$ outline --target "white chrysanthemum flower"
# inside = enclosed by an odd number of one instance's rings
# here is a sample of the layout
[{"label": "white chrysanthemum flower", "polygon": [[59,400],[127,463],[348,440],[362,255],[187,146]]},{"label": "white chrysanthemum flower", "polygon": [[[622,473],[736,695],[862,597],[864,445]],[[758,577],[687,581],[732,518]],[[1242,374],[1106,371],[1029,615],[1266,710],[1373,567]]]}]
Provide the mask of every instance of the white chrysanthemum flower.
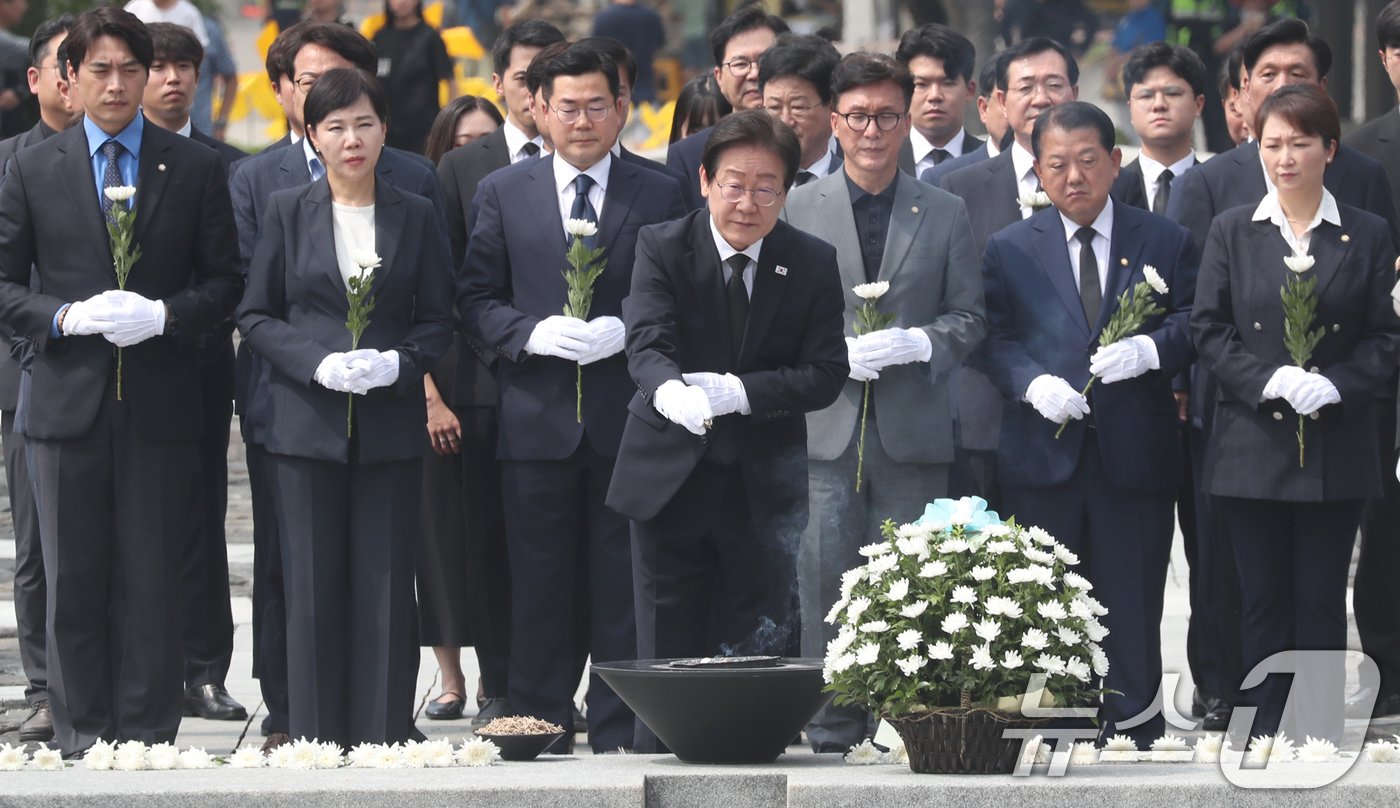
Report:
[{"label": "white chrysanthemum flower", "polygon": [[1070,657],[1065,664],[1065,673],[1084,683],[1090,682],[1091,674],[1091,669],[1089,664],[1079,657]]},{"label": "white chrysanthemum flower", "polygon": [[22,743],[18,748],[7,743],[0,746],[0,771],[18,771],[23,769],[28,760],[28,755]]},{"label": "white chrysanthemum flower", "polygon": [[1056,544],[1055,538],[1042,528],[1036,526],[1032,526],[1025,529],[1025,535],[1038,544],[1045,546],[1051,546]]},{"label": "white chrysanthemum flower", "polygon": [[888,761],[892,764],[907,765],[909,761],[906,747],[903,741],[899,740],[894,743],[887,755]]},{"label": "white chrysanthemum flower", "polygon": [[1400,744],[1384,741],[1374,741],[1365,745],[1363,752],[1368,761],[1378,763],[1400,763]]},{"label": "white chrysanthemum flower", "polygon": [[228,765],[233,768],[261,768],[267,765],[267,759],[258,747],[251,744],[247,744],[235,751],[228,759]]},{"label": "white chrysanthemum flower", "polygon": [[889,600],[896,602],[904,600],[908,593],[910,584],[907,578],[901,578],[892,582],[885,594]]},{"label": "white chrysanthemum flower", "polygon": [[1153,291],[1161,295],[1165,295],[1170,292],[1166,283],[1155,266],[1149,264],[1144,266],[1143,271],[1146,282]]},{"label": "white chrysanthemum flower", "polygon": [[874,765],[880,763],[882,755],[874,746],[870,739],[865,739],[859,745],[851,747],[844,757],[846,763],[852,765]]},{"label": "white chrysanthemum flower", "polygon": [[906,676],[912,676],[928,662],[925,658],[917,654],[914,654],[904,658],[897,660],[896,664]]},{"label": "white chrysanthemum flower", "polygon": [[920,600],[912,604],[907,605],[900,609],[900,616],[907,618],[916,618],[922,615],[927,609],[929,605],[927,601]]},{"label": "white chrysanthemum flower", "polygon": [[381,263],[381,259],[379,255],[371,250],[353,253],[351,259],[362,272],[368,272],[380,267]]},{"label": "white chrysanthemum flower", "polygon": [[878,644],[872,643],[865,643],[855,649],[855,663],[863,666],[875,663],[879,658],[879,648]]},{"label": "white chrysanthemum flower", "polygon": [[1023,609],[1017,602],[1010,598],[994,595],[987,598],[983,605],[988,615],[997,616],[1005,616],[1013,619],[1021,617],[1023,613]]},{"label": "white chrysanthemum flower", "polygon": [[179,769],[200,769],[211,768],[214,762],[213,757],[202,748],[189,748],[179,753]]},{"label": "white chrysanthemum flower", "polygon": [[835,603],[834,603],[824,619],[825,624],[835,625],[842,611],[851,603],[847,597],[843,597]]},{"label": "white chrysanthemum flower", "polygon": [[892,548],[888,542],[882,541],[862,546],[859,550],[859,554],[868,558],[874,558],[890,553]]},{"label": "white chrysanthemum flower", "polygon": [[341,767],[345,761],[344,750],[336,742],[323,742],[317,745],[316,758],[313,768],[320,769],[336,769]]},{"label": "white chrysanthemum flower", "polygon": [[907,651],[916,649],[919,645],[922,639],[922,635],[919,630],[911,628],[903,631],[898,634],[896,638],[896,643],[901,650]]},{"label": "white chrysanthemum flower", "polygon": [[1017,548],[1015,543],[1007,540],[999,540],[995,541],[989,541],[984,547],[987,553],[994,555],[1000,555],[1015,552]]},{"label": "white chrysanthemum flower", "polygon": [[1313,267],[1315,260],[1312,256],[1305,253],[1295,253],[1284,258],[1284,262],[1289,270],[1296,274],[1301,274],[1307,271]]},{"label": "white chrysanthemum flower", "polygon": [[1048,654],[1042,654],[1033,661],[1035,666],[1048,674],[1057,676],[1066,674],[1066,661],[1061,657]]},{"label": "white chrysanthemum flower", "polygon": [[920,569],[918,575],[923,578],[934,578],[944,575],[947,571],[947,566],[945,562],[935,559],[924,564]]},{"label": "white chrysanthemum flower", "polygon": [[290,744],[290,754],[285,767],[300,770],[310,770],[315,768],[319,754],[319,745],[315,742],[302,737]]},{"label": "white chrysanthemum flower", "polygon": [[973,649],[973,653],[971,659],[971,664],[973,668],[979,671],[986,671],[995,669],[997,665],[991,654],[989,644],[983,644]]},{"label": "white chrysanthemum flower", "polygon": [[968,552],[971,548],[971,544],[965,539],[959,538],[949,538],[938,544],[938,550],[942,553],[948,554]]},{"label": "white chrysanthemum flower", "polygon": [[1091,664],[1094,674],[1100,677],[1106,676],[1110,668],[1110,663],[1106,654],[1100,646],[1095,643],[1090,643]]},{"label": "white chrysanthemum flower", "polygon": [[1108,751],[1122,752],[1129,751],[1133,752],[1138,751],[1137,745],[1132,737],[1119,734],[1115,734],[1105,744],[1104,749]]},{"label": "white chrysanthemum flower", "polygon": [[996,570],[991,567],[983,565],[978,565],[973,568],[970,573],[974,580],[981,582],[993,578],[996,574]]},{"label": "white chrysanthemum flower", "polygon": [[875,620],[864,624],[859,627],[860,632],[873,634],[882,633],[890,629],[890,627],[887,621],[881,620]]},{"label": "white chrysanthemum flower", "polygon": [[65,766],[61,752],[56,749],[40,748],[34,752],[30,768],[40,771],[63,771]]},{"label": "white chrysanthemum flower", "polygon": [[1082,620],[1092,618],[1092,611],[1086,602],[1078,598],[1072,600],[1069,606],[1069,611],[1072,616]]},{"label": "white chrysanthemum flower", "polygon": [[1224,746],[1223,742],[1224,738],[1223,734],[1207,734],[1197,739],[1193,748],[1194,754],[1193,761],[1199,763],[1219,763]]},{"label": "white chrysanthemum flower", "polygon": [[1002,667],[1011,670],[1018,669],[1024,664],[1024,660],[1020,653],[1012,650],[1007,650],[1004,654],[1001,664]]},{"label": "white chrysanthemum flower", "polygon": [[427,767],[432,768],[445,768],[454,766],[456,762],[454,751],[450,742],[445,740],[434,740],[421,743]]},{"label": "white chrysanthemum flower", "polygon": [[1093,742],[1086,741],[1082,741],[1074,744],[1071,750],[1070,759],[1070,764],[1075,766],[1086,765],[1097,765],[1099,762],[1099,751]]},{"label": "white chrysanthemum flower", "polygon": [[1106,607],[1091,595],[1080,593],[1075,597],[1083,601],[1090,609],[1095,616],[1101,617],[1107,615],[1108,611]]},{"label": "white chrysanthemum flower", "polygon": [[1296,753],[1293,742],[1284,733],[1280,733],[1276,736],[1265,735],[1253,737],[1247,749],[1245,757],[1246,761],[1257,763],[1263,762],[1274,763],[1292,761]]},{"label": "white chrysanthemum flower", "polygon": [[955,603],[971,605],[977,603],[977,596],[975,591],[972,587],[961,585],[954,588],[951,594],[951,601]]},{"label": "white chrysanthemum flower", "polygon": [[990,537],[997,538],[1006,536],[1011,533],[1011,529],[1008,525],[1001,523],[996,523],[985,526],[981,532]]},{"label": "white chrysanthemum flower", "polygon": [[347,756],[347,762],[350,768],[373,768],[378,752],[378,744],[361,742],[351,749]]},{"label": "white chrysanthemum flower", "polygon": [[827,643],[827,652],[828,656],[836,656],[846,652],[853,643],[857,635],[857,631],[849,626],[842,626],[835,637]]},{"label": "white chrysanthemum flower", "polygon": [[1007,580],[1011,583],[1037,583],[1050,589],[1054,590],[1053,571],[1050,567],[1034,564],[1025,567],[1013,569],[1007,572]]},{"label": "white chrysanthemum flower", "polygon": [[846,671],[856,664],[856,658],[853,653],[847,652],[829,660],[826,666],[832,673],[840,673]]},{"label": "white chrysanthemum flower", "polygon": [[1028,545],[1022,549],[1022,555],[1028,559],[1038,564],[1047,565],[1053,564],[1055,557],[1053,553],[1045,551],[1033,546]]},{"label": "white chrysanthemum flower", "polygon": [[999,622],[995,620],[987,619],[976,623],[973,628],[978,637],[985,641],[990,642],[995,639],[1001,632],[1001,626]]},{"label": "white chrysanthemum flower", "polygon": [[1079,557],[1073,552],[1063,545],[1057,544],[1053,549],[1054,556],[1063,563],[1070,566],[1078,565],[1080,561]]},{"label": "white chrysanthemum flower", "polygon": [[180,761],[180,753],[177,747],[169,743],[158,743],[150,746],[146,751],[147,767],[152,770],[169,770],[178,768]]},{"label": "white chrysanthemum flower", "polygon": [[951,613],[943,618],[940,625],[945,634],[954,634],[969,626],[969,620],[965,614],[959,613]]},{"label": "white chrysanthemum flower", "polygon": [[1018,202],[1020,207],[1030,209],[1034,211],[1042,209],[1051,205],[1052,203],[1047,193],[1043,191],[1030,191],[1021,193],[1018,197]]},{"label": "white chrysanthemum flower", "polygon": [[897,538],[895,544],[898,551],[905,556],[917,558],[921,560],[927,557],[930,553],[930,549],[928,539],[921,535]]},{"label": "white chrysanthemum flower", "polygon": [[420,743],[416,741],[411,740],[404,743],[401,755],[404,768],[427,768],[427,756]]},{"label": "white chrysanthemum flower", "polygon": [[1045,649],[1049,643],[1049,639],[1045,632],[1039,629],[1032,628],[1025,631],[1022,637],[1021,642],[1022,647],[1037,651]]},{"label": "white chrysanthemum flower", "polygon": [[866,597],[858,597],[852,600],[846,611],[846,618],[848,622],[853,623],[870,607],[871,603],[870,599]]},{"label": "white chrysanthemum flower", "polygon": [[596,223],[590,220],[571,218],[565,222],[565,227],[566,233],[577,238],[585,238],[597,235],[598,229]]},{"label": "white chrysanthemum flower", "polygon": [[1068,588],[1083,592],[1087,592],[1093,590],[1093,585],[1088,579],[1077,573],[1072,571],[1066,571],[1063,576],[1063,580]]},{"label": "white chrysanthemum flower", "polygon": [[863,569],[858,567],[843,572],[841,578],[841,592],[844,597],[848,597],[856,585],[863,579],[864,575]]},{"label": "white chrysanthemum flower", "polygon": [[1109,633],[1107,629],[1093,617],[1084,621],[1084,632],[1088,639],[1094,642],[1101,642]]},{"label": "white chrysanthemum flower", "polygon": [[88,750],[83,757],[84,768],[94,771],[111,771],[115,765],[115,755],[116,747],[112,743],[98,739]]},{"label": "white chrysanthemum flower", "polygon": [[896,567],[899,562],[899,558],[896,554],[890,553],[873,558],[866,566],[869,578],[873,582],[878,580],[880,576]]},{"label": "white chrysanthemum flower", "polygon": [[1056,626],[1055,634],[1058,640],[1065,645],[1072,646],[1078,645],[1083,639],[1081,635],[1064,625]]},{"label": "white chrysanthemum flower", "polygon": [[1302,762],[1313,763],[1329,762],[1339,759],[1339,752],[1336,746],[1331,741],[1307,736],[1304,743],[1297,751],[1297,759]]},{"label": "white chrysanthemum flower", "polygon": [[267,766],[271,768],[277,768],[282,769],[291,768],[292,760],[292,748],[290,743],[283,743],[270,751],[267,756]]},{"label": "white chrysanthemum flower", "polygon": [[1150,747],[1152,751],[1185,751],[1189,749],[1185,739],[1175,735],[1167,733],[1153,741]]},{"label": "white chrysanthemum flower", "polygon": [[137,189],[132,186],[115,186],[103,188],[103,192],[106,198],[113,202],[128,202],[134,195]]},{"label": "white chrysanthemum flower", "polygon": [[139,771],[148,768],[145,743],[135,740],[129,740],[118,745],[115,750],[113,767],[117,770],[124,771]]},{"label": "white chrysanthemum flower", "polygon": [[463,765],[473,767],[482,767],[492,765],[500,759],[500,750],[495,744],[487,740],[479,738],[472,738],[464,741],[457,754],[458,761]]},{"label": "white chrysanthemum flower", "polygon": [[949,642],[943,641],[939,641],[929,645],[929,649],[927,653],[928,658],[932,661],[942,661],[952,659],[954,655],[953,647]]},{"label": "white chrysanthemum flower", "polygon": [[1042,617],[1053,620],[1064,620],[1068,615],[1064,605],[1057,601],[1045,601],[1037,604],[1037,613]]}]

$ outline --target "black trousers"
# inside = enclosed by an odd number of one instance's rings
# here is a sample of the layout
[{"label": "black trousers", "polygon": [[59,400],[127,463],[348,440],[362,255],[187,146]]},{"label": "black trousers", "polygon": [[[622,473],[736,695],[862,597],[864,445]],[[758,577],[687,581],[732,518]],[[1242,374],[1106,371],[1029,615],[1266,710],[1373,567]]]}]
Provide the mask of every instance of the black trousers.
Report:
[{"label": "black trousers", "polygon": [[91,429],[81,437],[67,440],[31,440],[31,454],[48,591],[47,607],[49,694],[57,742],[65,754],[87,749],[96,739],[174,742],[182,714],[181,571],[193,514],[197,462],[195,442],[154,442],[140,435],[130,422],[129,404],[117,401],[111,380]]},{"label": "black trousers", "polygon": [[198,517],[191,526],[186,549],[182,576],[185,672],[184,679],[187,688],[209,684],[223,686],[230,665],[233,648],[234,626],[231,612],[225,526],[228,497],[228,472],[227,459],[230,425],[233,411],[234,357],[231,341],[215,348],[201,369],[201,382],[204,430],[198,444]]},{"label": "black trousers", "polygon": [[4,459],[16,548],[13,593],[20,661],[26,678],[25,696],[28,703],[34,704],[47,698],[46,604],[47,591],[37,511],[32,487],[25,438],[13,431],[15,412],[5,410],[0,416],[0,437],[3,441]]},{"label": "black trousers", "polygon": [[276,482],[270,457],[261,443],[245,442],[245,456],[249,479],[254,543],[253,616],[253,650],[252,673],[258,680],[267,714],[266,727],[269,732],[289,733],[289,699],[288,695],[286,605],[284,590],[282,553],[276,508]]},{"label": "black trousers", "polygon": [[1396,453],[1393,449],[1396,432],[1396,408],[1393,402],[1381,400],[1376,408],[1378,430],[1377,439],[1382,455],[1384,495],[1380,498],[1367,501],[1362,512],[1360,553],[1353,585],[1353,609],[1363,651],[1374,660],[1380,671],[1382,693],[1400,693],[1400,608],[1397,604],[1393,587],[1400,572],[1400,482],[1392,471],[1396,464]]},{"label": "black trousers", "polygon": [[502,502],[500,464],[496,457],[498,420],[495,408],[463,407],[452,409],[459,420],[462,435],[459,454],[440,456],[430,450],[423,460],[422,516],[417,565],[420,641],[424,646],[475,647],[486,697],[507,696],[510,618],[510,577]]},{"label": "black trousers", "polygon": [[[1289,650],[1344,650],[1347,645],[1345,594],[1348,569],[1363,503],[1359,500],[1305,503],[1218,497],[1215,501],[1230,534],[1238,567],[1243,609],[1242,640],[1246,673],[1274,653]],[[1307,735],[1340,742],[1344,712],[1345,665],[1340,661],[1323,677],[1314,676],[1294,694],[1299,709],[1286,726],[1284,710],[1292,685],[1285,676],[1273,675],[1243,694],[1244,703],[1257,707],[1251,735],[1275,734],[1282,724],[1289,737],[1302,739]]]},{"label": "black trousers", "polygon": [[[591,448],[586,439],[569,458],[547,461],[503,461],[501,465],[512,595],[508,698],[515,713],[543,718],[568,729],[573,726],[572,702],[585,654],[600,662],[635,659],[637,645],[632,597],[632,573],[626,520],[603,505],[614,462]],[[590,747],[598,753],[633,747],[633,714],[600,678],[591,674],[587,694]]]},{"label": "black trousers", "polygon": [[415,622],[414,572],[421,474],[421,460],[375,463],[344,463],[270,454],[266,455],[277,487],[275,503],[282,545],[288,640],[289,735],[337,742],[347,749],[361,743],[406,742],[412,729],[413,696],[418,664]]}]

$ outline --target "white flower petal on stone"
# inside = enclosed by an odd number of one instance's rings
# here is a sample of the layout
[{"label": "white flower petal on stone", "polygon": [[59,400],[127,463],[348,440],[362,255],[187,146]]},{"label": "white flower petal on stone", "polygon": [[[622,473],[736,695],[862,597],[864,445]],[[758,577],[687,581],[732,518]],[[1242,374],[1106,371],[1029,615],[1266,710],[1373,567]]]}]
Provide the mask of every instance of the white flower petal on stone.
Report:
[{"label": "white flower petal on stone", "polygon": [[61,752],[57,749],[41,748],[34,752],[30,768],[40,771],[62,771],[65,767]]},{"label": "white flower petal on stone", "polygon": [[8,743],[0,745],[0,771],[19,771],[23,769],[28,761],[28,755],[22,743],[18,748]]},{"label": "white flower petal on stone", "polygon": [[1393,743],[1388,741],[1374,741],[1365,745],[1363,753],[1368,761],[1378,763],[1400,763],[1400,744]]},{"label": "white flower petal on stone", "polygon": [[1148,264],[1143,267],[1144,278],[1151,289],[1159,295],[1165,295],[1169,293],[1167,285],[1157,269],[1152,264]]},{"label": "white flower petal on stone", "polygon": [[897,660],[896,664],[906,676],[912,676],[929,661],[916,653],[907,657]]},{"label": "white flower petal on stone", "polygon": [[147,750],[144,743],[136,740],[129,740],[118,745],[115,750],[114,757],[114,769],[122,771],[136,771],[148,769],[146,755]]},{"label": "white flower petal on stone", "polygon": [[920,600],[912,604],[904,606],[900,610],[900,616],[907,618],[916,618],[922,615],[927,609],[929,605],[927,601]]},{"label": "white flower petal on stone", "polygon": [[454,751],[450,742],[445,740],[435,740],[422,743],[426,765],[430,768],[445,768],[454,766],[456,762]]},{"label": "white flower petal on stone", "polygon": [[844,757],[846,763],[852,765],[874,765],[880,763],[882,755],[874,746],[870,739],[865,739],[859,745],[851,747]]},{"label": "white flower petal on stone", "polygon": [[1188,745],[1184,739],[1178,736],[1168,733],[1160,737],[1153,741],[1150,747],[1152,751],[1185,751],[1189,749]]},{"label": "white flower petal on stone", "polygon": [[899,633],[896,638],[896,644],[902,650],[908,651],[916,649],[922,640],[922,634],[918,629],[910,628]]},{"label": "white flower petal on stone", "polygon": [[908,765],[908,756],[906,747],[903,741],[899,740],[894,743],[888,754],[889,762],[893,764]]},{"label": "white flower petal on stone", "polygon": [[1339,753],[1337,747],[1331,741],[1307,736],[1304,743],[1297,751],[1297,759],[1302,762],[1313,763],[1327,762],[1339,759]]},{"label": "white flower petal on stone", "polygon": [[946,563],[936,559],[923,564],[918,573],[919,577],[926,578],[932,578],[944,575],[948,569]]},{"label": "white flower petal on stone", "polygon": [[132,186],[115,186],[103,188],[104,197],[113,202],[125,202],[131,199],[136,192],[136,188]]},{"label": "white flower petal on stone", "polygon": [[1296,753],[1293,742],[1284,733],[1280,733],[1276,736],[1266,735],[1253,737],[1246,752],[1245,759],[1252,762],[1265,762],[1274,763],[1292,761]]},{"label": "white flower petal on stone", "polygon": [[1284,258],[1284,262],[1289,270],[1296,274],[1301,274],[1307,271],[1313,267],[1315,260],[1311,255],[1296,252],[1291,255]]},{"label": "white flower petal on stone", "polygon": [[1039,629],[1032,628],[1025,631],[1021,640],[1021,645],[1025,648],[1038,651],[1045,649],[1048,645],[1049,639],[1045,632]]},{"label": "white flower petal on stone", "polygon": [[184,769],[200,769],[211,768],[213,765],[213,757],[202,748],[189,748],[179,753],[179,768]]},{"label": "white flower petal on stone", "polygon": [[891,601],[898,602],[904,600],[908,593],[910,584],[908,579],[903,578],[895,580],[891,583],[886,593],[887,598]]},{"label": "white flower petal on stone", "polygon": [[566,233],[577,238],[585,238],[595,236],[598,231],[596,223],[590,220],[569,218],[565,223],[565,227]]},{"label": "white flower petal on stone", "polygon": [[1111,737],[1105,744],[1104,749],[1108,751],[1122,752],[1125,751],[1138,751],[1137,743],[1131,737],[1118,734]]},{"label": "white flower petal on stone", "polygon": [[955,603],[971,605],[977,603],[977,596],[975,590],[971,587],[963,585],[955,587],[951,594],[951,601]]},{"label": "white flower petal on stone", "polygon": [[1193,747],[1194,755],[1193,762],[1202,763],[1219,763],[1223,746],[1223,734],[1207,734],[1197,739]]},{"label": "white flower petal on stone", "polygon": [[492,765],[500,759],[500,750],[493,742],[480,738],[472,738],[464,741],[457,753],[457,759],[463,765],[471,767],[483,767]]},{"label": "white flower petal on stone", "polygon": [[941,622],[940,627],[947,634],[955,634],[968,626],[969,620],[965,614],[959,613],[952,613],[945,616]]},{"label": "white flower petal on stone", "polygon": [[258,747],[251,744],[247,744],[235,751],[228,760],[228,765],[233,768],[261,768],[267,765],[267,759]]},{"label": "white flower petal on stone", "polygon": [[945,641],[939,641],[931,644],[927,653],[928,658],[932,661],[940,661],[952,659],[954,655],[953,645]]},{"label": "white flower petal on stone", "polygon": [[1070,765],[1097,765],[1099,762],[1099,753],[1095,744],[1089,741],[1082,741],[1074,744],[1071,750],[1070,761]]},{"label": "white flower petal on stone", "polygon": [[267,766],[270,768],[277,768],[282,769],[291,768],[292,751],[291,744],[285,743],[270,751],[267,757]]},{"label": "white flower petal on stone", "polygon": [[1004,654],[1001,664],[1003,668],[1010,669],[1019,669],[1024,663],[1024,659],[1018,652],[1011,650],[1007,650]]},{"label": "white flower petal on stone", "polygon": [[109,771],[113,769],[115,764],[115,745],[99,739],[88,749],[83,758],[84,768],[94,771]]},{"label": "white flower petal on stone", "polygon": [[420,742],[411,740],[404,744],[402,752],[402,756],[404,768],[426,768],[427,764],[427,758]]},{"label": "white flower petal on stone", "polygon": [[1057,601],[1044,601],[1037,604],[1037,613],[1042,617],[1053,620],[1064,620],[1068,615],[1064,605]]},{"label": "white flower petal on stone", "polygon": [[878,661],[880,648],[878,644],[874,643],[865,643],[855,649],[855,662],[859,665],[864,666],[872,664]]},{"label": "white flower petal on stone", "polygon": [[335,742],[323,742],[318,745],[314,769],[335,769],[341,767],[345,761],[344,750]]}]

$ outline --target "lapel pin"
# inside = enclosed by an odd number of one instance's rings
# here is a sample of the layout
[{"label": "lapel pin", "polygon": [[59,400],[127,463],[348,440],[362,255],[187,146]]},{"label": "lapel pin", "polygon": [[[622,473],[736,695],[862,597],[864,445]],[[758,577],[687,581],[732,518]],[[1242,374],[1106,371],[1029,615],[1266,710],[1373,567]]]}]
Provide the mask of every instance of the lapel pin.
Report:
[{"label": "lapel pin", "polygon": [[775,273],[780,276],[786,276],[789,270],[785,267],[780,265],[775,268]]},{"label": "lapel pin", "polygon": [[1350,242],[1350,238],[1348,234],[1341,234],[1340,240],[1344,243]]},{"label": "lapel pin", "polygon": [[162,163],[157,165],[157,170],[163,173],[166,169],[166,165]]},{"label": "lapel pin", "polygon": [[915,214],[919,213],[919,209],[918,206],[912,206],[911,208],[911,212]]},{"label": "lapel pin", "polygon": [[1120,264],[1123,266],[1128,266],[1129,262],[1126,258],[1120,258]]}]

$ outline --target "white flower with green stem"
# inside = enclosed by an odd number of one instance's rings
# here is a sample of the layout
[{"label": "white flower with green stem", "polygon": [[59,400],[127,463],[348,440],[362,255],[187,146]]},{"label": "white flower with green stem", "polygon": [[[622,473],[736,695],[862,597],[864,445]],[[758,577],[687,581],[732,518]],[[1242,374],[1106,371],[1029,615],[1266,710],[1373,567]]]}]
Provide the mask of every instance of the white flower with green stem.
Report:
[{"label": "white flower with green stem", "polygon": [[[1311,360],[1314,351],[1326,330],[1322,327],[1312,328],[1316,320],[1317,300],[1315,293],[1317,282],[1316,276],[1306,278],[1302,276],[1314,266],[1314,257],[1305,253],[1296,252],[1283,260],[1291,273],[1280,291],[1284,316],[1284,343],[1294,364],[1304,369]],[[1304,416],[1299,414],[1297,420],[1297,435],[1299,467],[1303,468],[1305,457]]]},{"label": "white flower with green stem", "polygon": [[[135,243],[135,211],[132,202],[136,189],[132,186],[114,186],[103,189],[104,196],[112,203],[105,217],[118,289],[125,290],[132,266],[141,258],[141,246]],[[117,347],[117,368],[116,397],[122,401],[123,348]]]},{"label": "white flower with green stem", "polygon": [[[381,265],[381,259],[375,252],[369,252],[353,255],[351,260],[359,267],[359,272],[349,277],[346,284],[348,304],[346,326],[351,334],[351,351],[356,350],[363,335],[370,323],[369,317],[375,306],[375,298],[369,293],[372,287],[375,270]],[[348,393],[347,420],[347,438],[352,435],[354,393]]]},{"label": "white flower with green stem", "polygon": [[[595,283],[605,269],[606,261],[602,259],[604,249],[588,247],[583,239],[595,237],[598,231],[596,223],[583,219],[568,219],[565,224],[565,229],[571,240],[566,256],[570,268],[563,271],[567,286],[567,302],[563,310],[563,315],[586,321],[591,307]],[[576,395],[576,415],[578,423],[582,423],[582,364],[577,365]]]},{"label": "white flower with green stem", "polygon": [[[852,290],[855,295],[863,301],[856,309],[853,330],[857,337],[885,329],[892,325],[896,318],[894,314],[879,312],[877,301],[888,292],[890,285],[888,281],[878,281],[855,285]],[[858,462],[855,486],[856,493],[861,490],[863,467],[863,458],[871,381],[867,380],[864,384],[858,447]]]}]

